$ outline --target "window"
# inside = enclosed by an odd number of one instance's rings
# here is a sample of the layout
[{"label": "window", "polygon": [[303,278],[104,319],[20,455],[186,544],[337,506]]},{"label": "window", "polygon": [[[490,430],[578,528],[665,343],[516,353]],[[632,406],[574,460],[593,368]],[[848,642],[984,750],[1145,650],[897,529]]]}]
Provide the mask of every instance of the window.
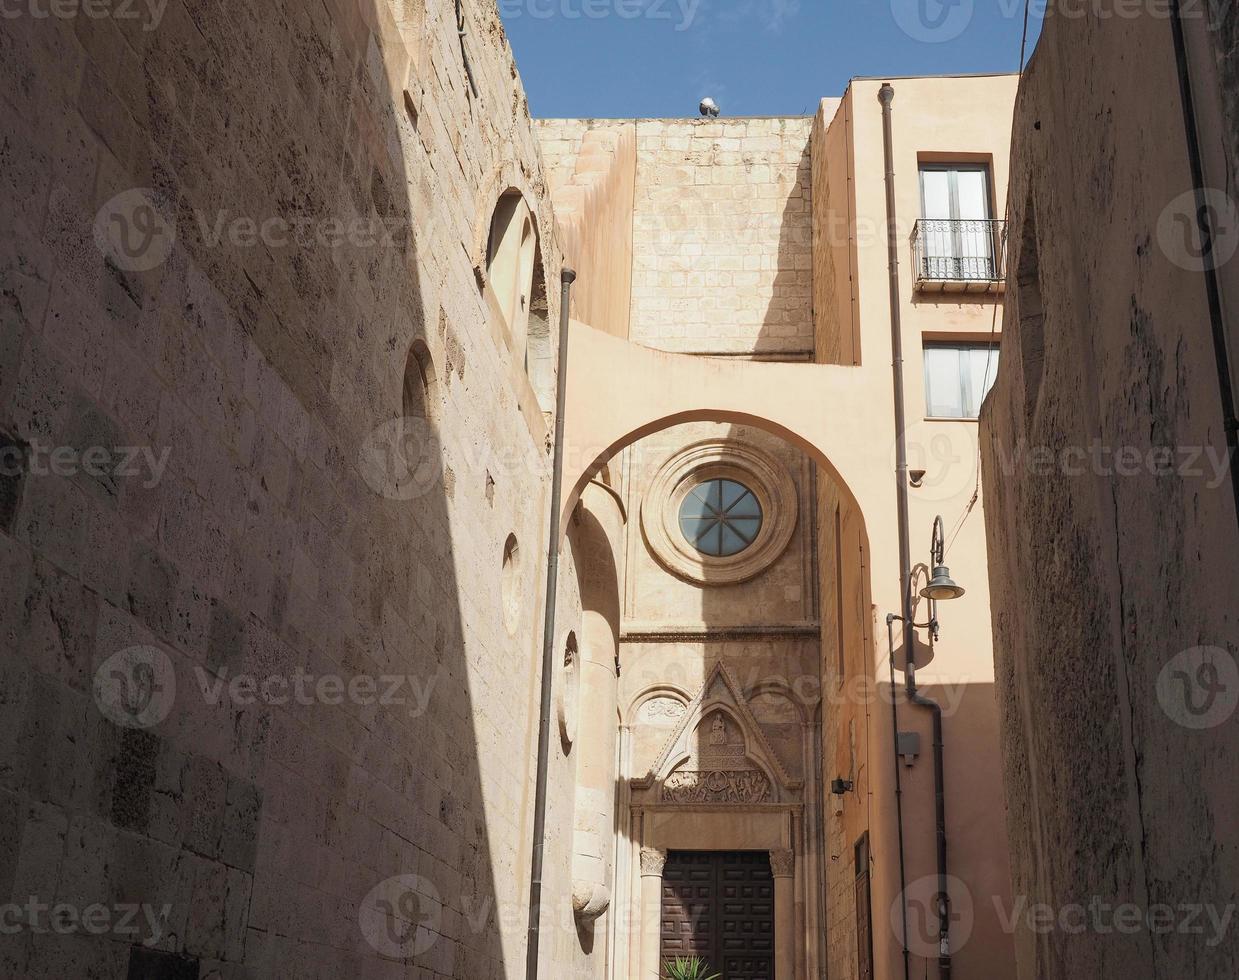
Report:
[{"label": "window", "polygon": [[688,493],[680,507],[680,527],[686,538],[703,554],[714,557],[728,557],[739,553],[749,547],[757,537],[762,525],[762,508],[754,493],[747,487],[733,480],[718,478],[702,483]]},{"label": "window", "polygon": [[487,250],[487,281],[496,309],[506,328],[512,351],[527,373],[543,412],[551,412],[554,404],[554,351],[551,345],[549,314],[541,252],[534,214],[519,191],[510,190],[499,198],[491,220]]},{"label": "window", "polygon": [[924,352],[926,403],[927,417],[974,419],[978,417],[981,403],[995,380],[997,371],[998,347],[988,344],[965,345],[926,345]]},{"label": "window", "polygon": [[933,280],[992,280],[996,278],[998,223],[991,219],[989,168],[983,164],[923,164],[920,169],[923,220],[919,231],[920,249],[919,278]]},{"label": "window", "polygon": [[537,242],[531,210],[519,192],[508,192],[500,198],[492,219],[487,255],[488,276],[503,319],[510,333],[514,349],[523,361],[526,355],[526,344]]}]

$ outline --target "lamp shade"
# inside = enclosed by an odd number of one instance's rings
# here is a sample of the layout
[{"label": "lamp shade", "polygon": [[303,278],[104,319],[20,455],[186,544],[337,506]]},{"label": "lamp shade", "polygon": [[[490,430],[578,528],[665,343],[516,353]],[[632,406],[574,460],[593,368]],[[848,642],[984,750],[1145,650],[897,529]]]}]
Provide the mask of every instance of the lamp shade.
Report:
[{"label": "lamp shade", "polygon": [[966,590],[960,586],[951,578],[949,568],[944,565],[939,565],[934,568],[932,577],[925,587],[921,590],[920,595],[924,598],[936,601],[940,601],[954,599],[964,595]]}]

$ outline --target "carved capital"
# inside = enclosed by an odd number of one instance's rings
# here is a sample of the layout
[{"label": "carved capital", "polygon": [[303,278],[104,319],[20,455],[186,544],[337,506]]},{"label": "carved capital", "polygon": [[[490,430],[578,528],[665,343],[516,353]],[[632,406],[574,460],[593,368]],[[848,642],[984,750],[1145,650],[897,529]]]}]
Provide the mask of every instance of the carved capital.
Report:
[{"label": "carved capital", "polygon": [[793,851],[789,849],[776,849],[769,852],[770,861],[773,878],[788,878],[794,876],[795,857]]},{"label": "carved capital", "polygon": [[667,854],[665,850],[649,847],[642,847],[640,853],[641,875],[661,877],[666,860]]}]

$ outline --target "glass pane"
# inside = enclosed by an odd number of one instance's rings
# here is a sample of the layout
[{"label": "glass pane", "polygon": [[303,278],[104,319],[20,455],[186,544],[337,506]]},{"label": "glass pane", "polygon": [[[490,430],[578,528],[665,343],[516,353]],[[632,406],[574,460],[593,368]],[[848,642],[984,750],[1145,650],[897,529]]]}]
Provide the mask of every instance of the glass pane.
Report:
[{"label": "glass pane", "polygon": [[721,480],[721,497],[723,510],[728,511],[738,501],[748,493],[747,488],[742,485],[730,480]]},{"label": "glass pane", "polygon": [[729,525],[742,537],[749,543],[754,540],[761,527],[761,522],[760,518],[742,518],[729,521]]},{"label": "glass pane", "polygon": [[761,513],[760,506],[755,496],[747,491],[728,509],[727,516],[732,519],[758,517]]},{"label": "glass pane", "polygon": [[706,554],[718,557],[721,553],[721,543],[722,525],[715,524],[698,542],[698,547]]},{"label": "glass pane", "polygon": [[701,499],[696,490],[687,495],[681,506],[680,514],[681,520],[696,520],[706,516],[710,513],[705,502]]},{"label": "glass pane", "polygon": [[743,539],[729,526],[723,525],[721,530],[722,534],[722,548],[719,555],[728,556],[733,555],[743,550],[750,543]]},{"label": "glass pane", "polygon": [[985,346],[966,349],[968,371],[965,377],[966,390],[964,395],[967,417],[976,418],[979,414],[980,406],[985,396],[993,385],[996,378],[998,355],[998,349]]},{"label": "glass pane", "polygon": [[680,520],[680,525],[683,535],[691,542],[696,544],[699,537],[706,526],[706,522],[696,518],[690,518],[682,516]]},{"label": "glass pane", "polygon": [[958,210],[957,217],[964,220],[982,220],[991,218],[988,206],[987,173],[983,170],[960,170],[955,172],[958,195],[957,206]]},{"label": "glass pane", "polygon": [[931,417],[964,417],[964,407],[962,399],[962,382],[960,370],[960,352],[958,348],[938,347],[927,347],[924,351],[925,379],[927,415]]},{"label": "glass pane", "polygon": [[950,196],[950,173],[945,170],[921,170],[924,215],[925,219],[952,219]]}]

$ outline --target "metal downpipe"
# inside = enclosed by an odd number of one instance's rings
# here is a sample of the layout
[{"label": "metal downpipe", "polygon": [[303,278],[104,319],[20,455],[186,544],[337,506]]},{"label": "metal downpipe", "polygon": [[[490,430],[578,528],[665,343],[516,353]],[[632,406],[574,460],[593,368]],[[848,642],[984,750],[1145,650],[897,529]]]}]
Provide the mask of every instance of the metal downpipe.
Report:
[{"label": "metal downpipe", "polygon": [[542,879],[543,872],[553,679],[556,606],[560,543],[560,523],[566,395],[570,291],[577,273],[565,267],[561,273],[561,292],[552,479],[547,558],[547,573],[542,654],[538,752],[528,917],[526,979],[536,980],[538,973]]},{"label": "metal downpipe", "polygon": [[1237,521],[1239,521],[1239,420],[1236,416],[1236,403],[1231,363],[1228,349],[1222,301],[1214,252],[1215,232],[1212,208],[1206,198],[1204,171],[1184,28],[1181,0],[1171,0],[1171,20],[1188,155],[1196,207],[1195,219],[1203,250],[1205,284],[1210,316],[1213,347],[1230,464],[1230,472]]},{"label": "metal downpipe", "polygon": [[902,896],[906,886],[906,870],[902,799],[902,779],[898,751],[898,704],[896,695],[897,687],[895,676],[893,622],[901,617],[889,612],[886,618],[889,654],[888,659],[890,683],[892,726],[893,751],[898,839],[899,870],[901,894],[900,907],[902,921],[901,938],[905,980],[910,980],[910,953],[908,945],[908,926],[907,905]]},{"label": "metal downpipe", "polygon": [[[915,673],[911,550],[910,546],[908,476],[900,291],[898,265],[898,238],[894,181],[892,120],[893,86],[884,82],[879,92],[882,114],[885,179],[894,412],[895,416],[899,559],[906,688],[908,702],[933,710],[938,897],[939,949],[938,963],[940,980],[948,980],[951,975],[951,958],[949,942],[950,908],[947,890],[947,869],[942,721],[941,708],[936,702],[919,694],[915,684]],[[901,902],[906,923],[906,881],[901,874]],[[910,977],[905,929],[905,978]],[[901,805],[898,809],[902,837]],[[898,764],[896,744],[892,749]]]}]

